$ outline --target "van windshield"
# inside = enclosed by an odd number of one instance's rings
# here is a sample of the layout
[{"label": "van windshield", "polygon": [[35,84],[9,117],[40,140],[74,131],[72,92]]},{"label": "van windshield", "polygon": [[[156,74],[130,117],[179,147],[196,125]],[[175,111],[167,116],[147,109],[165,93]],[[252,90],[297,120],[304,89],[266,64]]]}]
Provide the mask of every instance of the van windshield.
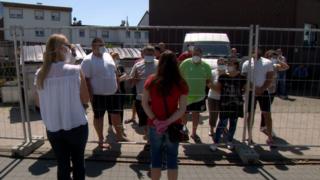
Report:
[{"label": "van windshield", "polygon": [[194,43],[189,43],[191,44],[200,48],[201,48],[203,53],[202,52],[203,56],[208,58],[213,57],[226,57],[230,55],[230,47],[229,43],[225,42],[192,42]]}]

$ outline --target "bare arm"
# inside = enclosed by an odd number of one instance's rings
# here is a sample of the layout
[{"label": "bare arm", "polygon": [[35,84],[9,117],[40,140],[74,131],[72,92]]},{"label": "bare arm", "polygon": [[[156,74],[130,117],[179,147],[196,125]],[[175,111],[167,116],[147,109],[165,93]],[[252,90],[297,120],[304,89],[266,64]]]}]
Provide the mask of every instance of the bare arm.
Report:
[{"label": "bare arm", "polygon": [[168,124],[172,124],[173,123],[177,120],[181,118],[185,113],[187,104],[187,95],[182,95],[181,97],[180,95],[179,103],[179,107],[176,112],[171,115],[170,118],[167,119]]},{"label": "bare arm", "polygon": [[155,114],[153,113],[149,104],[150,96],[149,91],[145,89],[143,90],[142,99],[142,104],[143,108],[149,119],[153,119],[155,118]]},{"label": "bare arm", "polygon": [[289,69],[290,67],[286,62],[280,61],[279,62],[279,63],[275,65],[275,69],[278,71],[285,71]]},{"label": "bare arm", "polygon": [[82,104],[87,104],[90,100],[90,96],[91,98],[87,85],[86,80],[82,71],[80,73],[80,80],[81,78],[80,85],[80,97]]}]

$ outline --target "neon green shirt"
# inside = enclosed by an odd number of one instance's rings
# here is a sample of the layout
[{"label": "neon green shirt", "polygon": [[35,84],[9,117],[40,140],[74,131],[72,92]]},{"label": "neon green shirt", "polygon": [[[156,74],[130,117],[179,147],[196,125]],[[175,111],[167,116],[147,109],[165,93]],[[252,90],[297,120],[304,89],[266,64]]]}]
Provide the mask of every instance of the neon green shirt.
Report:
[{"label": "neon green shirt", "polygon": [[193,63],[191,58],[189,58],[182,62],[180,66],[180,70],[182,75],[185,79],[188,85],[189,89],[188,101],[188,105],[193,103],[198,102],[204,99],[206,95],[205,89],[206,89],[207,82],[212,76],[210,65],[209,65],[205,62],[202,61],[200,64],[195,64]]}]

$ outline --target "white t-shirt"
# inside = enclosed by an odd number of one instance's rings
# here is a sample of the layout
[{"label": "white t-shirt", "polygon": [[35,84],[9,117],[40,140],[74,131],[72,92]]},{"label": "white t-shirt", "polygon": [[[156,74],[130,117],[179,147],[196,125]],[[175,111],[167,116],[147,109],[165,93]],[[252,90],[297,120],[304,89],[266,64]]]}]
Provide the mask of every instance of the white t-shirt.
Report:
[{"label": "white t-shirt", "polygon": [[[87,124],[87,119],[86,114],[80,99],[80,66],[76,65],[70,65],[63,62],[58,62],[52,64],[49,72],[44,82],[43,89],[37,89],[37,91],[39,98],[41,116],[45,125],[47,130],[51,132],[55,132],[61,130],[70,130],[79,126]],[[37,70],[35,78],[35,86],[37,79],[39,70]]]},{"label": "white t-shirt", "polygon": [[91,54],[90,54],[86,56],[81,64],[82,71],[84,72],[85,77],[90,79],[90,81],[92,89],[94,95],[110,95],[115,94],[118,88],[117,80],[116,75],[116,67],[114,62],[112,58],[109,53],[104,53],[102,57],[102,58],[94,56],[92,52]]},{"label": "white t-shirt", "polygon": [[[214,90],[210,89],[208,95],[209,98],[217,100],[220,100],[220,93],[219,93]],[[212,70],[212,80],[213,84],[217,84],[218,82],[219,77],[219,73],[217,69],[213,69],[215,70]]]},{"label": "white t-shirt", "polygon": [[254,62],[253,58],[251,61],[251,68],[250,70],[249,64],[249,60],[245,61],[242,67],[242,73],[245,73],[249,75],[249,71],[254,67],[253,76],[253,78],[249,77],[249,78],[252,84],[254,78],[255,86],[258,87],[262,87],[266,80],[268,71],[269,72],[273,72],[274,70],[273,64],[271,60],[261,57],[260,59]]}]

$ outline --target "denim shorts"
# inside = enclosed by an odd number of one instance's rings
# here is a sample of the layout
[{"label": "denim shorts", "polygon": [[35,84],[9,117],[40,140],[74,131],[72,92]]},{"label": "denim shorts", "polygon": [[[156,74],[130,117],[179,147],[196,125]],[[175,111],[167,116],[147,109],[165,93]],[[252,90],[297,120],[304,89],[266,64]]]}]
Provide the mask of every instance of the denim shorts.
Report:
[{"label": "denim shorts", "polygon": [[[179,143],[172,143],[169,139],[168,133],[165,133],[161,135],[157,133],[155,128],[151,127],[149,129],[149,133],[151,149],[150,151],[151,153],[151,168],[162,168],[162,161],[164,158],[166,159],[167,169],[173,170],[178,169],[178,151]],[[165,152],[162,151],[166,150],[165,151]],[[167,156],[165,157],[162,156]]]}]

